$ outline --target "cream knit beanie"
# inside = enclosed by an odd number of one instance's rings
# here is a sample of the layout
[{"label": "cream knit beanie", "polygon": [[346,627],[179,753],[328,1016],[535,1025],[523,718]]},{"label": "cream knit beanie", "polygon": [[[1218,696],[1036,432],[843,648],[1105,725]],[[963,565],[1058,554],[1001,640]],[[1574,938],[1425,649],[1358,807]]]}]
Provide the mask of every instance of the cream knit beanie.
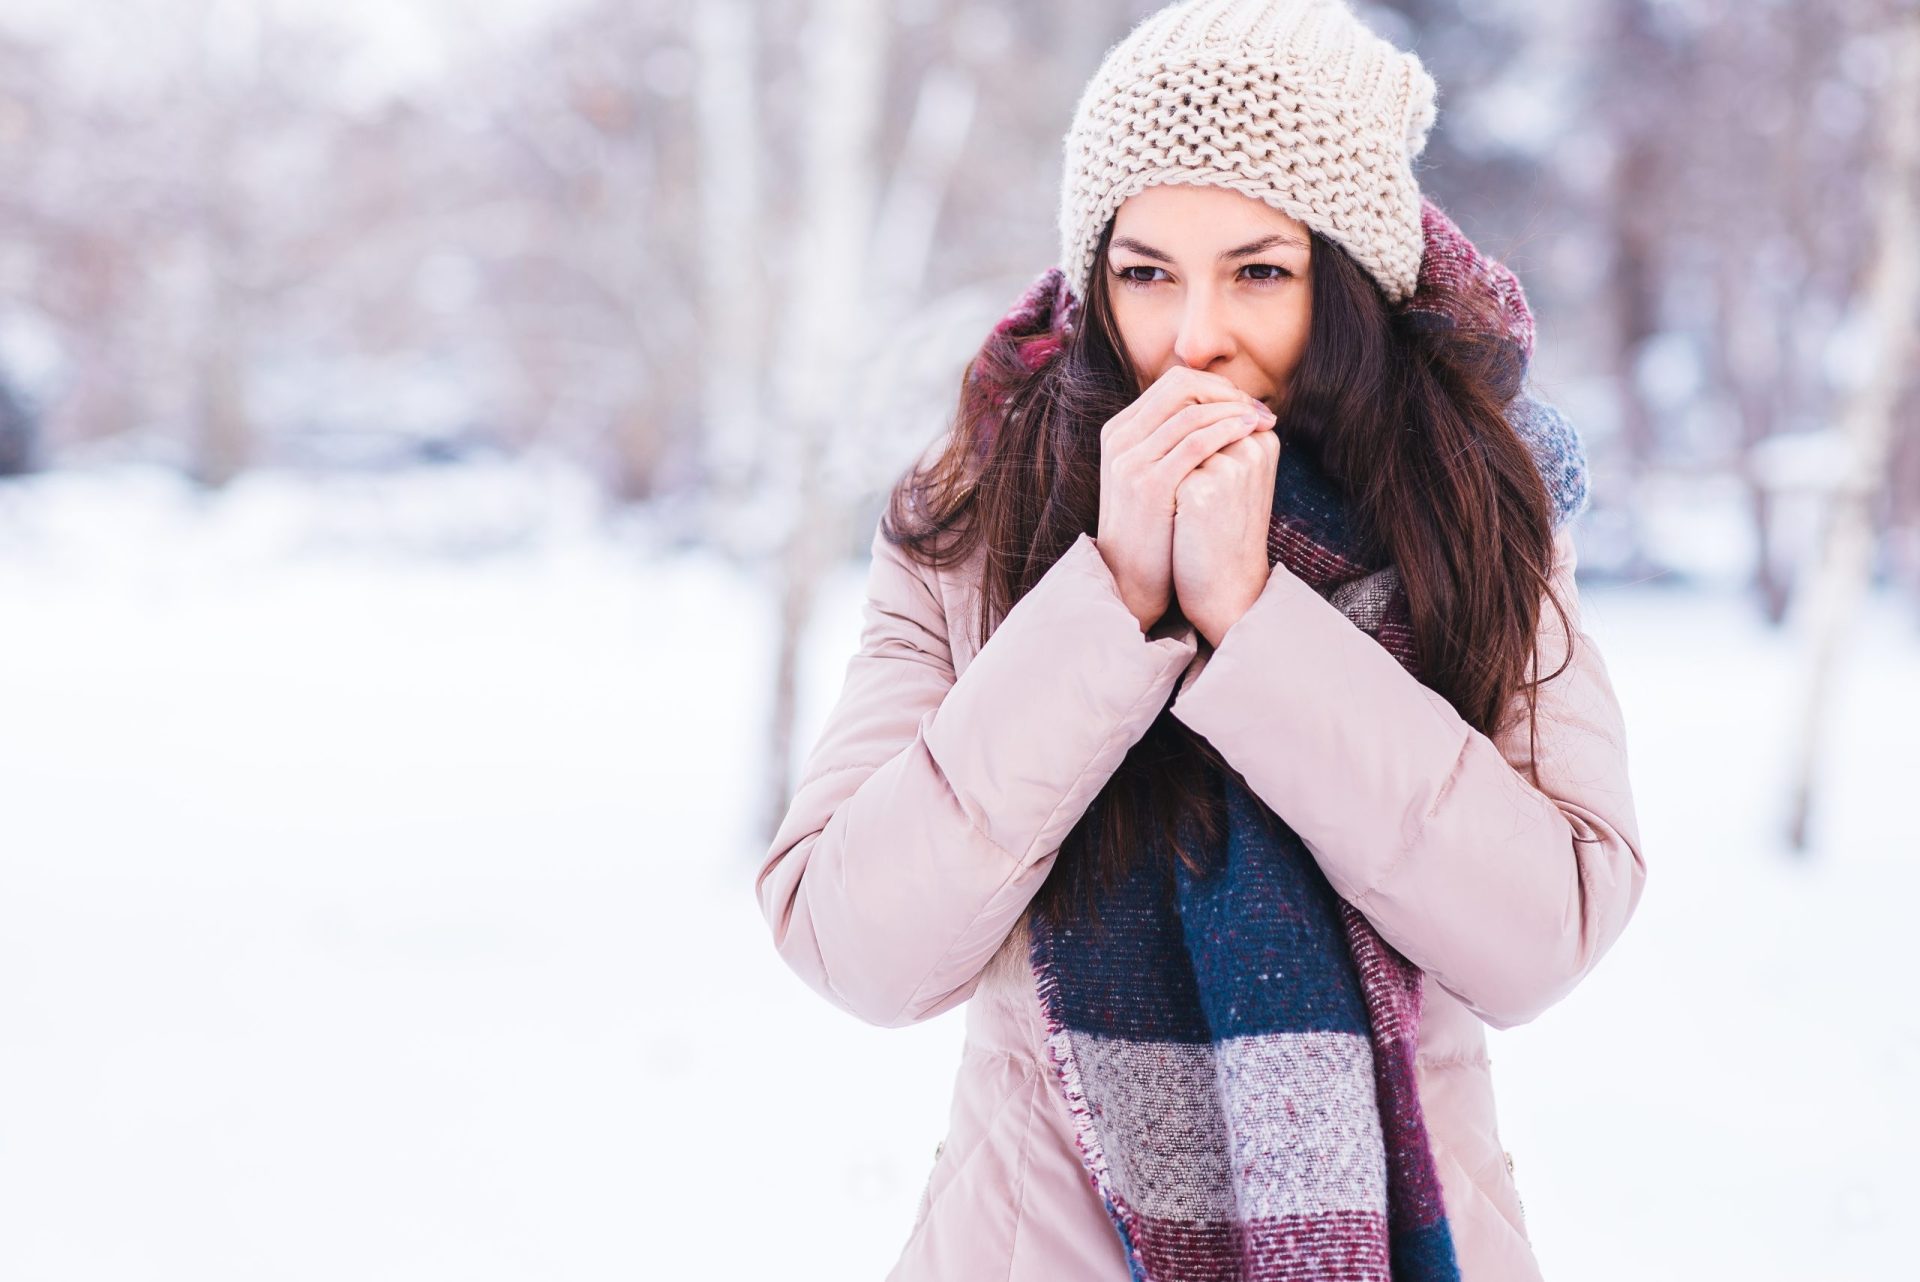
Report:
[{"label": "cream knit beanie", "polygon": [[1364,26],[1341,0],[1184,0],[1149,15],[1109,52],[1084,91],[1064,142],[1065,166],[1060,201],[1061,266],[1076,297],[1084,301],[1100,231],[1126,198],[1156,184],[1218,185],[1262,200],[1340,245],[1378,282],[1390,302],[1399,303],[1414,293],[1422,252],[1421,195],[1411,170],[1435,119],[1435,84],[1416,56],[1399,50]]}]

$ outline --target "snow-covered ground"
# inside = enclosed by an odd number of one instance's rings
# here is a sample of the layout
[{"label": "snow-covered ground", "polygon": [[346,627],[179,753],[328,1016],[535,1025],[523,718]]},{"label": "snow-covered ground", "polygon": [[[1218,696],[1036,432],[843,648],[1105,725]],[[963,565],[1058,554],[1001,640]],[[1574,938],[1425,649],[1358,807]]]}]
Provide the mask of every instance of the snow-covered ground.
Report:
[{"label": "snow-covered ground", "polygon": [[[773,616],[763,588],[704,553],[654,554],[644,532],[601,523],[578,477],[538,469],[314,482],[259,476],[207,504],[157,474],[55,476],[0,490],[0,1276],[11,1280],[881,1278],[900,1247],[944,1121],[962,1013],[902,1031],[863,1027],[809,992],[775,957],[750,888],[761,847],[752,825]],[[1795,649],[1723,592],[1589,587],[1583,609],[1626,707],[1650,882],[1638,918],[1588,983],[1531,1025],[1492,1035],[1502,1126],[1549,1279],[1867,1279],[1899,1274],[1920,1181],[1912,1084],[1920,1078],[1920,1009],[1903,978],[1920,849],[1910,811],[1920,757],[1920,642],[1911,608],[1880,600],[1851,642],[1813,858],[1795,862],[1778,845]],[[831,703],[856,636],[863,565],[836,574],[808,646],[804,749]]]}]

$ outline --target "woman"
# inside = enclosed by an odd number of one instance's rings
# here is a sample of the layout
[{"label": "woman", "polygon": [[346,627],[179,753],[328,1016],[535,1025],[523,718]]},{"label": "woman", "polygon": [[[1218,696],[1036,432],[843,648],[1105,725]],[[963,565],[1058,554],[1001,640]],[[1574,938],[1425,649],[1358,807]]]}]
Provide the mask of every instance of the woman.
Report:
[{"label": "woman", "polygon": [[1083,95],[1066,146],[1060,258],[1000,324],[970,366],[955,424],[898,488],[874,538],[862,643],[755,884],[780,954],[824,997],[876,1025],[904,1025],[970,1003],[951,1120],[893,1279],[1461,1278],[1476,1282],[1540,1277],[1497,1126],[1483,1027],[1523,1024],[1574,988],[1624,930],[1645,883],[1620,714],[1602,658],[1579,627],[1570,530],[1587,497],[1577,437],[1521,389],[1533,330],[1519,287],[1420,197],[1411,170],[1433,120],[1433,84],[1416,59],[1373,37],[1337,0],[1198,0],[1156,12],[1113,49]]}]

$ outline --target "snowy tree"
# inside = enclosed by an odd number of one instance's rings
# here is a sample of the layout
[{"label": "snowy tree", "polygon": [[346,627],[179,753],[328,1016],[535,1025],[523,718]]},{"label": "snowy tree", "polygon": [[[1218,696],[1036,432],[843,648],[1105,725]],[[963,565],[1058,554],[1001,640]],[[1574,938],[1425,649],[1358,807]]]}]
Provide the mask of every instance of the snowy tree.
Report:
[{"label": "snowy tree", "polygon": [[1913,378],[1916,336],[1920,336],[1920,7],[1910,6],[1888,21],[1884,39],[1885,70],[1877,112],[1883,140],[1872,184],[1873,255],[1858,304],[1861,322],[1850,330],[1866,348],[1834,432],[1834,447],[1842,455],[1829,496],[1828,519],[1814,570],[1796,602],[1807,641],[1806,680],[1791,741],[1796,747],[1787,832],[1794,850],[1805,850],[1810,842],[1811,815],[1841,643],[1857,612],[1873,568],[1875,502],[1885,486],[1902,388]]}]

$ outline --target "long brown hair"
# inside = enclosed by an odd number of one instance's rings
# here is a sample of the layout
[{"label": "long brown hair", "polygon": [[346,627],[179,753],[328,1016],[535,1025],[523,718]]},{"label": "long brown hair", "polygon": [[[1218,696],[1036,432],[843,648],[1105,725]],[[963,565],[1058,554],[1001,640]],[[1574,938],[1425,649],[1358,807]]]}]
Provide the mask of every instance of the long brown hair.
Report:
[{"label": "long brown hair", "polygon": [[[1562,670],[1528,681],[1544,594],[1567,617],[1548,581],[1553,559],[1551,498],[1526,446],[1504,415],[1525,371],[1489,307],[1460,313],[1470,323],[1436,324],[1431,314],[1390,307],[1376,283],[1337,245],[1314,232],[1310,252],[1310,333],[1276,425],[1285,449],[1306,448],[1341,488],[1360,531],[1396,563],[1405,589],[1422,679],[1483,734],[1497,734],[1515,696],[1525,690],[1530,743],[1537,737],[1535,688]],[[1102,231],[1080,321],[1052,353],[1048,338],[996,332],[969,363],[951,433],[938,453],[907,473],[891,491],[884,536],[927,565],[945,567],[965,559],[985,540],[978,623],[981,641],[1082,532],[1097,534],[1101,426],[1137,398],[1142,386],[1115,326],[1104,269],[1112,220]],[[1093,906],[1100,887],[1116,885],[1136,861],[1146,832],[1197,872],[1204,866],[1188,842],[1217,842],[1221,816],[1204,765],[1238,776],[1210,744],[1164,709],[1061,844],[1061,854],[1036,900],[1099,925]]]}]

